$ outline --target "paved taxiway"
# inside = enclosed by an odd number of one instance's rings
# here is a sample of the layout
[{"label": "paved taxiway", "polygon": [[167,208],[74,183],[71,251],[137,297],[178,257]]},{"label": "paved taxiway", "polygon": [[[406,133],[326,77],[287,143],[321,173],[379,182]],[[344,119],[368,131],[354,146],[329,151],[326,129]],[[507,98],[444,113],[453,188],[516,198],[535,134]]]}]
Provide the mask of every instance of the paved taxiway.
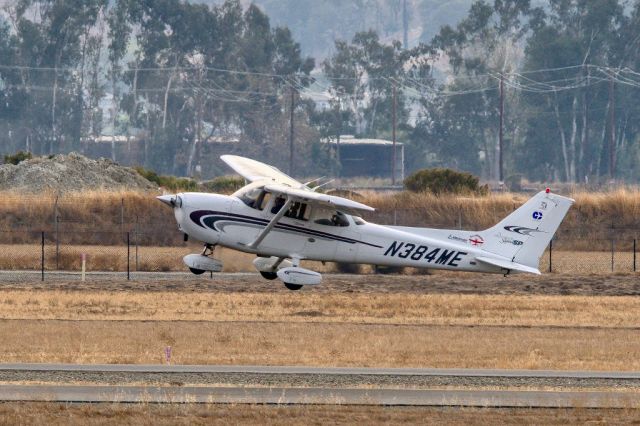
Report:
[{"label": "paved taxiway", "polygon": [[61,371],[84,372],[120,372],[143,373],[224,373],[267,374],[312,374],[335,375],[384,375],[435,376],[490,377],[545,378],[591,378],[614,379],[640,379],[640,372],[608,371],[583,371],[537,370],[475,369],[408,368],[381,368],[278,366],[224,365],[171,365],[149,364],[67,364],[45,363],[8,363],[0,365],[0,371]]},{"label": "paved taxiway", "polygon": [[0,385],[0,400],[7,401],[91,402],[104,402],[205,403],[298,404],[396,405],[427,406],[529,407],[561,408],[566,407],[603,408],[631,408],[640,406],[639,394],[631,392],[589,392],[454,390],[373,389],[272,388],[218,387],[98,386],[76,385]]},{"label": "paved taxiway", "polygon": [[[566,407],[621,408],[640,407],[640,393],[628,389],[605,391],[600,389],[588,390],[493,390],[479,389],[445,390],[402,388],[326,386],[257,386],[253,385],[231,386],[226,385],[176,386],[109,384],[71,384],[57,383],[18,385],[9,383],[0,385],[0,400],[10,401],[103,402],[139,402],[178,403],[187,402],[212,403],[312,404],[397,405],[436,406],[527,407]],[[522,380],[551,379],[634,381],[640,380],[640,372],[600,372],[578,371],[453,369],[307,367],[283,366],[181,365],[86,365],[64,364],[0,364],[0,372],[21,374],[31,372],[35,374],[50,373],[56,375],[90,373],[98,376],[119,373],[149,375],[212,374],[272,376],[276,377],[301,375],[334,377],[391,376],[419,377],[424,376],[470,378],[517,378]]]}]

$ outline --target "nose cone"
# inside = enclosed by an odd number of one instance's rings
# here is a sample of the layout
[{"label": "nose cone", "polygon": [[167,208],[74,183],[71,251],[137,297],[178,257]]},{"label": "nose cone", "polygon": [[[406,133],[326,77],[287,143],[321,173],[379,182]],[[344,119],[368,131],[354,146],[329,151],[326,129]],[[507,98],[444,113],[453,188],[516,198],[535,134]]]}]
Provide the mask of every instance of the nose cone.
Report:
[{"label": "nose cone", "polygon": [[156,198],[163,203],[171,207],[175,207],[176,205],[176,196],[174,195],[164,195],[162,196],[157,196]]}]

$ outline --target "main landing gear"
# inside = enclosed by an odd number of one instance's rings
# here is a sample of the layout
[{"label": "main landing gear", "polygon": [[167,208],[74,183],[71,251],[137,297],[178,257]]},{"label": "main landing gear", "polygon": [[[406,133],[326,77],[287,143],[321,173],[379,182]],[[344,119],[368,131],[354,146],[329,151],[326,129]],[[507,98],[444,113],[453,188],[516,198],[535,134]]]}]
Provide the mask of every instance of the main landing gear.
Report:
[{"label": "main landing gear", "polygon": [[272,280],[279,278],[284,284],[287,289],[292,290],[299,290],[305,285],[315,285],[320,284],[322,278],[320,273],[299,267],[300,258],[293,258],[291,261],[284,258],[276,257],[258,257],[252,262],[256,268],[265,279]]},{"label": "main landing gear", "polygon": [[278,278],[277,273],[275,272],[273,272],[259,271],[262,277],[268,280],[273,280],[277,278]]},{"label": "main landing gear", "polygon": [[188,267],[193,274],[200,275],[206,272],[220,272],[223,266],[222,262],[212,257],[214,251],[215,245],[206,244],[201,254],[190,254],[184,257],[183,261]]}]

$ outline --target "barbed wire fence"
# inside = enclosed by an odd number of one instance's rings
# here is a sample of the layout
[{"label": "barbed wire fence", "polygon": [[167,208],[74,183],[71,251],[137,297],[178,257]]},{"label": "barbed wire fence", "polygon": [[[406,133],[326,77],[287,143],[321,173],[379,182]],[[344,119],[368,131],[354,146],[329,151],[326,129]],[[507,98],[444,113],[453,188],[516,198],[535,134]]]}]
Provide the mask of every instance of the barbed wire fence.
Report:
[{"label": "barbed wire fence", "polygon": [[[121,197],[98,202],[94,200],[90,202],[74,196],[33,196],[25,195],[18,198],[5,197],[0,220],[0,276],[6,279],[18,279],[27,275],[44,280],[57,274],[82,274],[84,264],[85,276],[107,273],[122,279],[135,279],[137,274],[151,272],[155,273],[184,272],[188,270],[181,260],[185,254],[201,252],[203,245],[193,240],[185,242],[182,234],[178,231],[172,214],[163,205],[155,209],[140,208],[140,199]],[[636,272],[638,268],[637,248],[637,236],[640,232],[640,224],[617,224],[613,219],[609,224],[599,223],[589,227],[561,227],[541,258],[540,270],[544,272],[585,274],[626,273]],[[461,214],[452,214],[436,223],[414,223],[416,219],[415,209],[404,209],[397,207],[391,210],[379,211],[370,220],[385,224],[398,224],[450,229],[480,230],[487,226]],[[249,261],[244,264],[234,266],[234,270],[254,271]]]},{"label": "barbed wire fence", "polygon": [[[37,277],[43,281],[61,273],[86,276],[97,273],[109,273],[110,277],[121,279],[136,279],[136,274],[151,272],[155,273],[186,272],[187,268],[182,262],[182,257],[186,254],[200,251],[201,247],[193,243],[163,246],[157,245],[153,235],[128,231],[123,234],[117,231],[95,233],[91,236],[101,241],[110,240],[112,244],[94,243],[77,244],[70,242],[74,239],[66,233],[59,233],[57,237],[55,233],[42,231],[0,231],[0,238],[3,242],[0,257],[0,270],[5,278],[19,278],[29,273],[32,278]],[[557,238],[552,241],[540,261],[541,272],[584,274],[628,273],[638,271],[638,251],[636,239],[614,239],[592,240],[594,250],[575,250],[577,240],[564,238]],[[251,271],[251,265],[247,264],[247,271]],[[87,234],[85,241],[89,242],[90,238]]]}]

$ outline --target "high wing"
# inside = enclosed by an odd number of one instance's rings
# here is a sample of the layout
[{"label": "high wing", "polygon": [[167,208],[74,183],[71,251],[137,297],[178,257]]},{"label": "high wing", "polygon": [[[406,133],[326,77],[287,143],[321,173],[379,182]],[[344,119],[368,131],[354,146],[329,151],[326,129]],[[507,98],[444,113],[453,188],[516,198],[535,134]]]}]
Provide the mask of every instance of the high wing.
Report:
[{"label": "high wing", "polygon": [[236,172],[251,182],[262,180],[269,181],[275,183],[289,186],[293,188],[305,188],[303,184],[292,178],[276,168],[258,161],[239,156],[231,155],[222,155],[220,158]]},{"label": "high wing", "polygon": [[276,168],[257,161],[243,157],[231,155],[224,155],[220,158],[235,171],[246,179],[259,185],[264,181],[264,191],[284,197],[286,201],[277,213],[261,231],[253,242],[247,245],[255,250],[288,210],[290,205],[295,201],[307,203],[313,205],[324,206],[351,215],[359,215],[363,212],[375,211],[374,208],[348,199],[314,192],[304,184],[297,181]]},{"label": "high wing", "polygon": [[376,211],[372,207],[345,198],[319,193],[306,189],[298,189],[289,187],[285,185],[267,183],[264,188],[267,192],[284,195],[288,198],[297,201],[308,203],[312,205],[321,205],[352,215],[360,215],[364,212]]}]

